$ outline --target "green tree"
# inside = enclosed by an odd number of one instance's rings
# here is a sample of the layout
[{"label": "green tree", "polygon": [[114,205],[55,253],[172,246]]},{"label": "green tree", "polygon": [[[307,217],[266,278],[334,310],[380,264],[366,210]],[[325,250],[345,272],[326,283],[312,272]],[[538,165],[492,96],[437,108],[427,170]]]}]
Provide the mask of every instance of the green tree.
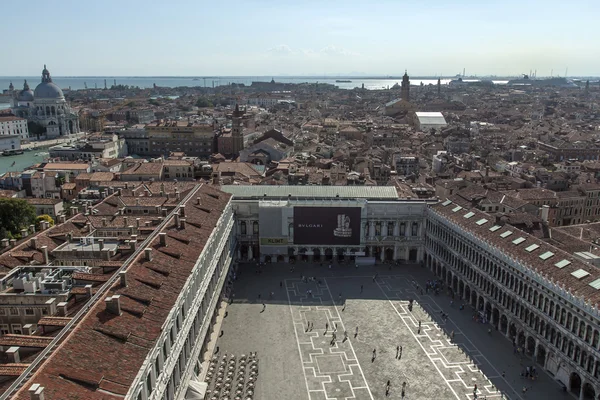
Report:
[{"label": "green tree", "polygon": [[196,105],[197,107],[202,108],[213,107],[213,103],[208,99],[204,97],[201,97],[197,100]]},{"label": "green tree", "polygon": [[12,198],[0,198],[0,225],[3,229],[0,233],[4,235],[2,238],[7,238],[9,233],[13,236],[20,236],[20,230],[28,227],[36,222],[36,212],[34,207],[22,199]]},{"label": "green tree", "polygon": [[41,225],[39,224],[43,221],[45,221],[49,223],[49,227],[51,227],[55,225],[55,223],[53,219],[50,215],[46,214],[45,214],[38,216],[36,220],[36,229],[40,230]]}]

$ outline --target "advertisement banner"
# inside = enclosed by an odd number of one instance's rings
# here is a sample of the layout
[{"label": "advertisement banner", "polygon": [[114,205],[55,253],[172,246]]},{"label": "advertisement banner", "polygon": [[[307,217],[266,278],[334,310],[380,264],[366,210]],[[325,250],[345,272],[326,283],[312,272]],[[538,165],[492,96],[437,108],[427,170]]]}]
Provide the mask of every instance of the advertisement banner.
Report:
[{"label": "advertisement banner", "polygon": [[286,238],[267,238],[261,237],[260,240],[260,244],[263,246],[283,245],[287,245],[288,243],[288,239]]},{"label": "advertisement banner", "polygon": [[361,207],[294,207],[294,244],[335,245],[360,245],[361,218]]}]

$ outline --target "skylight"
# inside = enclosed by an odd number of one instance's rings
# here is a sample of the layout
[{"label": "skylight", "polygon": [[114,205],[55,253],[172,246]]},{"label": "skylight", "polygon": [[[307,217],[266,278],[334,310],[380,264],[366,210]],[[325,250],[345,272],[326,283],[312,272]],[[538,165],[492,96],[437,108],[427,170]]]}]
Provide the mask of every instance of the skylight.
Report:
[{"label": "skylight", "polygon": [[443,207],[450,205],[448,204],[452,204],[452,201],[451,200],[447,200],[443,202],[442,205],[443,206],[445,206]]},{"label": "skylight", "polygon": [[481,219],[477,221],[476,224],[480,226],[486,223],[487,222],[489,221],[486,219]]},{"label": "skylight", "polygon": [[577,278],[578,279],[580,279],[584,277],[589,275],[589,272],[586,271],[582,269],[578,269],[578,270],[571,273],[571,275]]},{"label": "skylight", "polygon": [[454,208],[453,207],[452,212],[457,212],[461,210],[463,208],[460,206],[458,206]]},{"label": "skylight", "polygon": [[512,235],[512,231],[508,230],[510,231],[506,231],[499,235],[501,236],[499,237],[506,238],[511,235]]},{"label": "skylight", "polygon": [[475,214],[472,212],[470,212],[466,214],[465,213],[464,218],[468,219],[474,216]]},{"label": "skylight", "polygon": [[527,252],[531,252],[539,248],[540,246],[536,244],[533,244],[529,246],[525,249]]},{"label": "skylight", "polygon": [[499,225],[494,225],[496,226],[492,226],[492,227],[488,229],[493,232],[494,232],[501,228],[501,226]]},{"label": "skylight", "polygon": [[539,258],[543,260],[547,260],[548,259],[554,255],[554,253],[550,251],[547,251],[539,256]]},{"label": "skylight", "polygon": [[600,279],[597,279],[593,281],[588,285],[598,290],[599,288],[600,290]]},{"label": "skylight", "polygon": [[512,241],[513,244],[518,245],[525,241],[526,239],[522,237],[520,237]]},{"label": "skylight", "polygon": [[555,264],[556,267],[561,269],[565,267],[570,264],[571,264],[571,261],[564,259]]}]

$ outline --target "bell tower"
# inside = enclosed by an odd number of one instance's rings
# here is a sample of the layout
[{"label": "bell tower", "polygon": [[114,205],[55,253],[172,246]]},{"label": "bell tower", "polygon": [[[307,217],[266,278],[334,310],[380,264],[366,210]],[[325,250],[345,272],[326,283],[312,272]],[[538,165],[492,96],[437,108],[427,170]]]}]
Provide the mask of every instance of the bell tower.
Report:
[{"label": "bell tower", "polygon": [[401,98],[406,101],[410,101],[410,86],[409,75],[408,77],[407,72],[405,69],[405,73],[403,76],[401,86]]},{"label": "bell tower", "polygon": [[243,128],[242,119],[245,113],[245,109],[241,110],[240,109],[237,103],[235,109],[232,115],[232,152],[235,157],[239,156],[239,152],[244,148],[243,132]]}]

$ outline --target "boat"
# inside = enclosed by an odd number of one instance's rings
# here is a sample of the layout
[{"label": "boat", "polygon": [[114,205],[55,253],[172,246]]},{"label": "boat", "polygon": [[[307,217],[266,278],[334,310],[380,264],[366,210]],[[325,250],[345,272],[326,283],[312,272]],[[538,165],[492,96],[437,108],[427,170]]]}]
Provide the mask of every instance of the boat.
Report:
[{"label": "boat", "polygon": [[11,156],[24,154],[24,151],[19,149],[20,150],[6,150],[3,152],[2,153],[3,156]]},{"label": "boat", "polygon": [[509,80],[507,84],[513,86],[511,85],[525,86],[548,87],[577,87],[577,85],[570,80],[563,77],[555,77],[539,79],[535,78],[530,78],[527,74],[523,74],[523,78]]},{"label": "boat", "polygon": [[349,80],[336,80],[336,83],[350,83],[353,81]]}]

